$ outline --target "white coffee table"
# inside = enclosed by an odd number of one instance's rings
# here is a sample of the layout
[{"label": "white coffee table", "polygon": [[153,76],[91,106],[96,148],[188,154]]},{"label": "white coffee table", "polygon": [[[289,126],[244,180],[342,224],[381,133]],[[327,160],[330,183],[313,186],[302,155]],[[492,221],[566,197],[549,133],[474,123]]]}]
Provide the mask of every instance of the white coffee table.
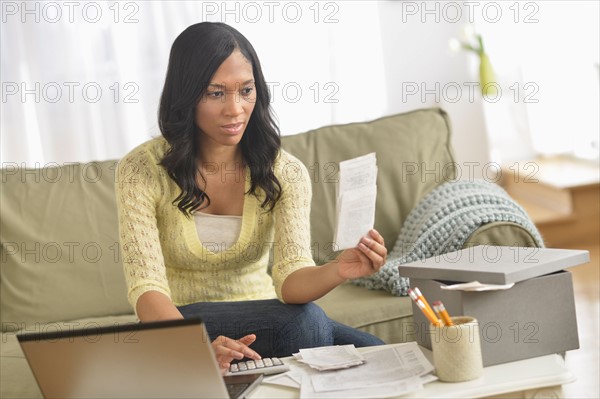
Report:
[{"label": "white coffee table", "polygon": [[[485,368],[483,376],[476,380],[459,383],[445,383],[437,381],[424,385],[423,389],[401,397],[405,398],[481,398],[485,397],[528,398],[562,398],[562,385],[574,381],[575,377],[566,367],[563,357],[557,354],[539,357],[492,366]],[[299,390],[285,387],[267,384],[263,384],[251,394],[249,398],[299,398]],[[421,348],[426,357],[432,362],[431,351]],[[284,362],[294,362],[293,358],[285,358]],[[363,353],[371,348],[359,348]]]}]

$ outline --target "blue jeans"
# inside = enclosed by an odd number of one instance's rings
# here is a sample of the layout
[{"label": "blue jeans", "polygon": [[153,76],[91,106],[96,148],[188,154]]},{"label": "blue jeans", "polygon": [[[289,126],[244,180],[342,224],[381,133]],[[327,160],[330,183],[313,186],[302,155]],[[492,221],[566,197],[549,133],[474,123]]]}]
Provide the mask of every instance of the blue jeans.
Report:
[{"label": "blue jeans", "polygon": [[285,304],[276,299],[235,302],[201,302],[178,307],[184,318],[199,317],[204,321],[209,335],[212,340],[221,335],[236,339],[240,338],[248,334],[256,334],[257,340],[250,346],[263,357],[284,357],[297,353],[299,349],[323,346],[353,344],[357,347],[383,345],[383,341],[372,335],[355,329],[329,319],[322,309],[314,303],[299,305]]}]

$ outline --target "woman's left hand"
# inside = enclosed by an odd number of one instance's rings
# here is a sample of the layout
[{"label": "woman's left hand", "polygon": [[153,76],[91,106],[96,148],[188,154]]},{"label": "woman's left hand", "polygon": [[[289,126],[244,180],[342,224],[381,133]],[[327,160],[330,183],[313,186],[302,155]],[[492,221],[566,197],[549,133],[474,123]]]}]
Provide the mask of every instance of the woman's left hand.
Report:
[{"label": "woman's left hand", "polygon": [[363,237],[358,245],[354,248],[348,249],[342,252],[337,258],[338,264],[338,273],[342,278],[349,279],[353,279],[369,275],[375,273],[385,264],[387,256],[387,251],[383,237],[375,229],[371,229],[368,236]]}]

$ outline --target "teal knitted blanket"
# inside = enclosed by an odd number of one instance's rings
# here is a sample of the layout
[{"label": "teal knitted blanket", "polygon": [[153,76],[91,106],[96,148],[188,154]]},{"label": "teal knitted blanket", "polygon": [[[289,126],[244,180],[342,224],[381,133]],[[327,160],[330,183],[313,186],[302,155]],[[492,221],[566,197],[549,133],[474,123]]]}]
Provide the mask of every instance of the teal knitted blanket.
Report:
[{"label": "teal knitted blanket", "polygon": [[445,182],[425,196],[407,216],[393,250],[389,253],[387,262],[378,272],[370,276],[352,280],[354,284],[375,290],[386,290],[397,296],[406,296],[409,285],[409,279],[399,275],[398,269],[399,265],[424,259],[461,249],[470,235],[482,225],[494,222],[513,222],[525,228],[534,237],[536,246],[543,247],[543,241],[537,229],[523,209],[499,186],[482,180]]}]

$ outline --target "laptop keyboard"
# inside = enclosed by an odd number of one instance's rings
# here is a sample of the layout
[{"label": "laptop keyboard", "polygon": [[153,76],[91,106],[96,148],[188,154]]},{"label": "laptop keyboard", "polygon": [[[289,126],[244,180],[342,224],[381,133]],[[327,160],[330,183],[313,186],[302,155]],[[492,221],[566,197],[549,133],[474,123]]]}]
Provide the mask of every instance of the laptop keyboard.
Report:
[{"label": "laptop keyboard", "polygon": [[231,399],[236,399],[240,397],[240,395],[250,386],[249,382],[248,384],[237,383],[235,384],[226,384],[226,388]]}]

